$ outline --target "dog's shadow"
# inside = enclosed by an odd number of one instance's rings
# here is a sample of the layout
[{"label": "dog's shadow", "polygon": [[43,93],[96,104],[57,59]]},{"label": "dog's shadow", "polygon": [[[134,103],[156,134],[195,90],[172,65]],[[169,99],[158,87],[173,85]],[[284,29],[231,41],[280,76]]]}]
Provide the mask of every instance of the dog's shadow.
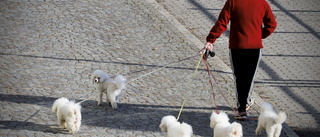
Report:
[{"label": "dog's shadow", "polygon": [[37,131],[46,133],[61,134],[69,134],[69,132],[65,129],[63,129],[56,125],[47,125],[37,124],[32,122],[18,121],[0,121],[1,129],[18,130],[24,130]]},{"label": "dog's shadow", "polygon": [[59,98],[57,98],[44,96],[38,96],[22,95],[18,95],[4,94],[0,94],[0,100],[3,101],[18,103],[33,104],[40,106],[47,107],[49,107],[50,108],[55,100]]},{"label": "dog's shadow", "polygon": [[[104,127],[115,129],[144,131],[161,132],[159,125],[163,116],[172,115],[176,117],[179,112],[180,106],[169,106],[153,105],[133,104],[121,103],[117,105],[119,106],[118,110],[114,110],[107,104],[103,102],[101,106],[97,106],[97,101],[91,101],[82,102],[82,122],[84,125]],[[207,136],[212,136],[213,131],[210,127],[210,119],[211,112],[215,108],[202,107],[188,107],[186,106],[179,119],[180,122],[185,122],[191,125],[193,129],[194,135]],[[201,109],[206,109],[208,113],[196,111]],[[222,109],[229,110],[229,107],[219,107]]]},{"label": "dog's shadow", "polygon": [[[81,103],[82,109],[81,108],[82,116],[82,129],[85,125],[97,127],[102,127],[116,129],[142,131],[161,132],[159,125],[163,116],[170,115],[177,117],[179,110],[181,106],[152,105],[150,104],[139,104],[119,103],[118,106],[119,106],[118,110],[114,110],[105,102],[98,106],[96,101],[88,100]],[[210,119],[211,112],[216,108],[208,107],[191,107],[185,106],[179,119],[180,122],[185,122],[191,125],[193,129],[194,134],[206,137],[212,136],[213,131],[210,127]],[[0,125],[3,125],[5,129],[9,129],[16,130],[16,129],[37,131],[57,134],[62,133],[66,133],[66,130],[62,129],[58,127],[54,128],[53,125],[43,125],[35,123],[30,122],[16,121],[0,121]],[[52,97],[40,96],[18,95],[0,94],[1,101],[5,101],[19,103],[33,104],[45,107],[51,108],[53,103],[57,98]],[[219,110],[225,110],[230,111],[230,107],[221,107],[220,105]],[[76,100],[76,102],[83,101],[81,100]],[[11,126],[16,125],[18,126]]]}]

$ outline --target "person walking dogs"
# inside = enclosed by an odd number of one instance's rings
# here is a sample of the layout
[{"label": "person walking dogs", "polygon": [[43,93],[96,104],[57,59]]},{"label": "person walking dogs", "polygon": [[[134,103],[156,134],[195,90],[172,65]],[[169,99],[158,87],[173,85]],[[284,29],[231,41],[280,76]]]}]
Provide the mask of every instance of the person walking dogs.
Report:
[{"label": "person walking dogs", "polygon": [[261,59],[262,40],[266,38],[272,34],[276,28],[277,24],[269,4],[264,0],[227,0],[224,6],[219,15],[218,19],[206,38],[207,44],[206,42],[205,48],[210,51],[213,51],[213,44],[221,35],[227,28],[229,21],[231,21],[230,28],[229,44],[230,54],[230,60],[235,80],[235,88],[237,100],[238,114],[235,118],[241,120],[247,119],[247,111],[253,103],[252,92],[255,74],[258,66]]}]

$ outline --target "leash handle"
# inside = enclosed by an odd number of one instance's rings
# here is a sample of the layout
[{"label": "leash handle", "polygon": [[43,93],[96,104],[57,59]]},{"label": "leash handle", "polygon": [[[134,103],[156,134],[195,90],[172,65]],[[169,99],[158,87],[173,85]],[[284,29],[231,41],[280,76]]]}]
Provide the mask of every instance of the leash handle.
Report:
[{"label": "leash handle", "polygon": [[206,49],[203,56],[204,61],[205,59],[206,61],[210,54],[211,57],[213,57],[215,56],[215,52],[211,51],[207,49]]}]

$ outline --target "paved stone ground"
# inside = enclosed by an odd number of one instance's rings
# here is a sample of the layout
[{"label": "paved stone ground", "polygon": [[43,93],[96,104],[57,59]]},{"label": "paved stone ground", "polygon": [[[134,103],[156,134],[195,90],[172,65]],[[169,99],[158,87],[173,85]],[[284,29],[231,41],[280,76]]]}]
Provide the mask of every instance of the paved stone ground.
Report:
[{"label": "paved stone ground", "polygon": [[[263,41],[265,46],[263,53],[263,57],[257,77],[255,92],[265,101],[272,103],[279,109],[284,109],[290,115],[286,122],[291,127],[301,136],[319,136],[320,126],[320,107],[319,103],[320,93],[320,72],[319,68],[320,62],[320,52],[319,48],[320,42],[319,32],[320,10],[320,1],[316,0],[305,0],[307,1],[292,0],[288,1],[284,0],[267,0],[274,12],[278,25],[275,33]],[[221,9],[223,7],[225,0],[156,0],[184,26],[200,40],[204,41],[209,31],[217,19]],[[230,66],[227,46],[228,44],[228,30],[216,43],[216,52],[223,62]]]},{"label": "paved stone ground", "polygon": [[[80,0],[56,1],[10,1],[0,1],[0,68],[0,107],[0,136],[72,136],[57,126],[57,118],[51,111],[51,107],[54,100],[60,97],[65,97],[79,101],[90,98],[90,100],[82,103],[82,123],[81,130],[73,136],[163,136],[167,135],[161,132],[158,126],[162,117],[166,115],[172,115],[177,116],[185,95],[190,91],[185,107],[180,118],[181,121],[191,124],[194,130],[194,136],[212,136],[212,130],[209,126],[209,118],[214,106],[207,75],[202,64],[196,76],[192,77],[198,57],[174,63],[170,63],[185,58],[195,55],[203,44],[182,25],[179,18],[175,18],[160,5],[155,1],[151,0],[139,1],[134,0],[102,1],[95,0],[91,1]],[[89,79],[92,72],[97,69],[101,69],[112,75],[122,74],[130,80],[120,100],[120,110],[114,111],[105,103],[101,106],[96,105],[96,92],[92,83]],[[232,120],[233,113],[230,107],[217,91],[222,91],[234,107],[235,101],[233,91],[233,80],[230,68],[217,57],[209,60],[218,83],[214,85],[220,110],[227,111]],[[252,120],[240,122],[244,128],[244,136],[253,136],[257,121]],[[297,135],[285,123],[281,137]],[[258,116],[259,105],[254,105],[249,114],[254,117]],[[257,96],[256,102],[262,102],[262,99]],[[261,86],[260,90],[270,91]],[[144,76],[137,80],[139,76]]]}]

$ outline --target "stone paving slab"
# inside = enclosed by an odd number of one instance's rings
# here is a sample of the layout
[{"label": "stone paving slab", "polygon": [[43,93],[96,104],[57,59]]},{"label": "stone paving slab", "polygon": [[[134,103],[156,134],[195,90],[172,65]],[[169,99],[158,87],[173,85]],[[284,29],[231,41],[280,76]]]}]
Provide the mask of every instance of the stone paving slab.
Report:
[{"label": "stone paving slab", "polygon": [[[320,43],[319,36],[319,24],[320,2],[316,0],[299,1],[299,0],[288,1],[284,0],[267,0],[272,8],[278,22],[278,26],[274,34],[263,41],[265,47],[263,50],[263,58],[259,68],[255,87],[255,91],[259,97],[264,98],[262,99],[275,105],[278,110],[282,109],[289,113],[289,119],[285,122],[301,136],[318,136],[319,132],[320,115],[320,107],[318,101],[320,96],[319,87],[319,78],[320,51],[318,47]],[[167,11],[200,40],[204,42],[209,31],[217,19],[225,0],[157,0]],[[217,40],[215,48],[217,56],[222,59],[224,63],[230,66],[227,44],[228,45],[228,30]]]}]

